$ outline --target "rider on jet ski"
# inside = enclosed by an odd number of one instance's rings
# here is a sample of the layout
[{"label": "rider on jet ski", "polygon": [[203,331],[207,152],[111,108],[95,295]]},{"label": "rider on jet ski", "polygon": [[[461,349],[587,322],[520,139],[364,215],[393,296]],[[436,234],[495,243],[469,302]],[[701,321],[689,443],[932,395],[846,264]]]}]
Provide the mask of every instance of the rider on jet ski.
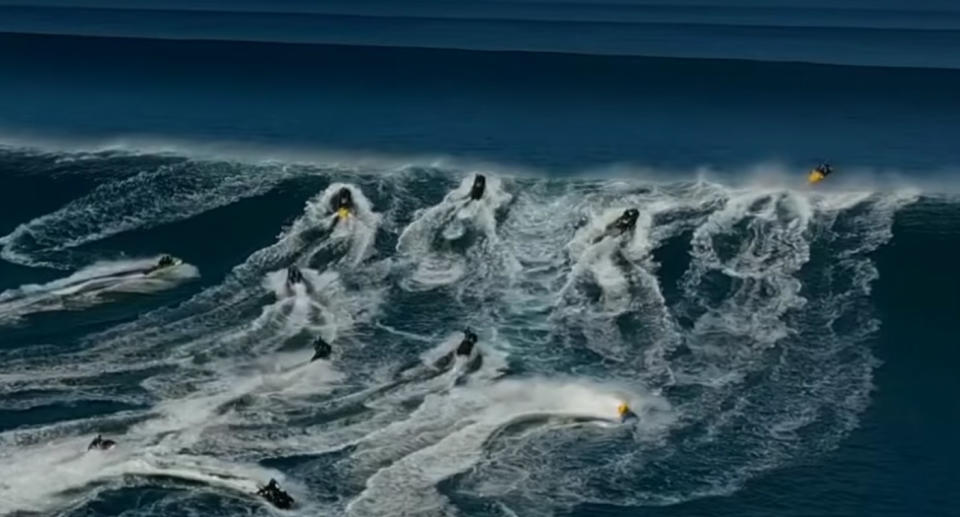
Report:
[{"label": "rider on jet ski", "polygon": [[169,255],[163,255],[159,260],[157,264],[149,268],[144,273],[147,274],[166,268],[171,267],[176,265],[177,263],[176,259],[175,259]]},{"label": "rider on jet ski", "polygon": [[823,180],[833,172],[832,167],[828,163],[824,162],[812,169],[808,176],[808,181],[811,183],[817,183]]},{"label": "rider on jet ski", "polygon": [[279,509],[291,509],[294,503],[294,500],[288,493],[281,489],[275,479],[270,479],[269,483],[257,491],[257,495],[259,495]]},{"label": "rider on jet ski", "polygon": [[351,191],[346,187],[342,187],[331,200],[330,205],[331,211],[335,213],[338,217],[334,221],[334,225],[341,219],[346,219],[354,209],[354,204]]},{"label": "rider on jet ski", "polygon": [[315,361],[319,359],[328,359],[332,352],[332,346],[321,337],[322,336],[317,336],[313,343],[313,347],[315,351],[315,355],[311,358],[311,362]]},{"label": "rider on jet ski", "polygon": [[[445,355],[433,363],[434,367],[440,369],[444,369],[448,367],[455,357],[462,357],[469,358],[474,355],[475,346],[478,340],[478,336],[468,328],[464,332],[464,337],[455,350]],[[482,358],[478,352],[475,357],[468,365],[468,370],[473,371],[477,369],[482,362]]]},{"label": "rider on jet ski", "polygon": [[107,439],[105,441],[99,433],[88,446],[88,450],[95,449],[103,450],[107,450],[115,446],[117,442]]},{"label": "rider on jet ski", "polygon": [[485,177],[477,173],[469,195],[470,199],[475,201],[481,199],[484,194],[485,190]]},{"label": "rider on jet ski", "polygon": [[288,286],[292,287],[294,285],[298,283],[303,283],[304,279],[301,271],[295,266],[289,266],[287,270],[286,282]]},{"label": "rider on jet ski", "polygon": [[597,243],[605,237],[610,236],[619,236],[633,230],[639,215],[639,211],[633,207],[625,210],[618,218],[607,226],[603,234],[594,239],[593,243]]}]

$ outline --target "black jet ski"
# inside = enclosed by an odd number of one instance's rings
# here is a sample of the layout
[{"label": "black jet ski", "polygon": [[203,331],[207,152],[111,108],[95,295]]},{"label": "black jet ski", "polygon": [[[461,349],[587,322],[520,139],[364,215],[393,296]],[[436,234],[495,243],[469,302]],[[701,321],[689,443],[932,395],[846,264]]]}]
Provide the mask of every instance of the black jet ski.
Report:
[{"label": "black jet ski", "polygon": [[174,267],[180,264],[182,262],[169,255],[163,255],[159,260],[156,265],[151,267],[146,270],[146,274],[149,274],[153,272]]},{"label": "black jet ski", "polygon": [[470,330],[468,329],[464,331],[465,337],[458,346],[455,352],[456,356],[462,356],[467,357],[471,355],[478,339],[478,336]]},{"label": "black jet ski", "polygon": [[304,278],[301,271],[295,266],[291,266],[287,268],[286,283],[289,288],[296,284],[300,283],[304,283]]},{"label": "black jet ski", "polygon": [[469,363],[467,367],[470,372],[474,371],[480,367],[482,363],[482,358],[478,351],[474,354],[478,340],[478,336],[469,329],[464,330],[464,337],[455,350],[443,356],[434,363],[434,367],[440,369],[444,369],[448,368],[456,357],[463,357],[468,358],[475,356]]},{"label": "black jet ski", "polygon": [[103,439],[101,435],[98,434],[88,446],[88,450],[94,449],[103,450],[108,450],[112,448],[116,445],[115,441],[107,439]]},{"label": "black jet ski", "polygon": [[471,200],[478,200],[482,198],[485,192],[485,185],[486,181],[485,176],[480,174],[476,174],[474,182],[471,188],[470,194],[469,196]]},{"label": "black jet ski", "polygon": [[607,226],[603,234],[594,239],[593,243],[597,243],[604,238],[610,236],[620,236],[631,231],[635,228],[636,222],[639,216],[639,211],[633,207],[625,210],[618,218]]},{"label": "black jet ski", "polygon": [[182,261],[169,255],[163,255],[156,264],[144,268],[120,271],[82,279],[71,285],[105,280],[116,279],[120,280],[135,275],[148,275],[180,265]]},{"label": "black jet ski", "polygon": [[332,353],[332,346],[321,337],[319,335],[313,342],[313,347],[315,351],[315,355],[311,358],[311,362],[321,359],[325,360],[329,358]]},{"label": "black jet ski", "polygon": [[288,493],[281,489],[275,479],[271,479],[268,484],[257,491],[257,495],[262,497],[276,507],[280,509],[288,509],[292,508],[294,504],[294,500]]}]

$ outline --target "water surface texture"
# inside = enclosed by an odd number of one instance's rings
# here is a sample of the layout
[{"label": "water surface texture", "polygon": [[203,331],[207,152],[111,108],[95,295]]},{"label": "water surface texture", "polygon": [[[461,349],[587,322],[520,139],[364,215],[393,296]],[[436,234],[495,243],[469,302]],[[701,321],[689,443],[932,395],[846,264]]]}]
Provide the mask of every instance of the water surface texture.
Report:
[{"label": "water surface texture", "polygon": [[[699,516],[947,516],[960,514],[957,348],[960,230],[960,9],[949,1],[739,2],[440,1],[23,1],[0,5],[0,515]],[[297,501],[293,510],[277,510],[253,493],[273,477]],[[830,160],[836,172],[819,185],[807,185],[806,172],[820,160]],[[620,236],[603,233],[626,209],[637,209],[636,223]],[[468,328],[479,337],[469,357],[454,354]],[[347,218],[335,216],[335,202],[345,188],[353,200]],[[109,450],[87,449],[97,433],[118,443]],[[331,345],[330,356],[311,361],[318,336]],[[487,180],[482,197],[469,198],[478,174]],[[151,270],[164,254],[179,259],[171,268]],[[621,403],[634,414],[621,421]]]}]

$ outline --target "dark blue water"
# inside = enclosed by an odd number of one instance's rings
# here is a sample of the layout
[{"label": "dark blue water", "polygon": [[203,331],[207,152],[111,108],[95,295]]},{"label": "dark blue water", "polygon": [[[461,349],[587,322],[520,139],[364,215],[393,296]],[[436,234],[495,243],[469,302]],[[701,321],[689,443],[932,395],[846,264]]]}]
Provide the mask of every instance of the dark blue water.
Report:
[{"label": "dark blue water", "polygon": [[[0,287],[0,515],[229,515],[275,511],[251,493],[273,476],[295,497],[302,515],[956,515],[959,510],[955,348],[960,286],[953,259],[960,242],[956,173],[960,160],[960,13],[951,2],[738,3],[456,2],[110,2],[4,2],[0,7]],[[459,343],[465,326],[478,332],[480,365],[458,358],[449,369],[431,366]],[[623,236],[594,240],[626,207],[639,209],[638,223]],[[329,200],[345,186],[357,202],[348,218],[332,226]],[[805,171],[824,158],[839,171],[814,188],[805,184]],[[174,269],[143,275],[163,253],[183,259]],[[334,346],[330,359],[309,362],[317,335]],[[476,173],[487,176],[487,189],[480,201],[465,201]],[[119,442],[112,451],[85,450],[97,432]],[[626,401],[639,418],[619,423],[615,406]],[[305,282],[287,287],[285,268],[303,270]]]}]

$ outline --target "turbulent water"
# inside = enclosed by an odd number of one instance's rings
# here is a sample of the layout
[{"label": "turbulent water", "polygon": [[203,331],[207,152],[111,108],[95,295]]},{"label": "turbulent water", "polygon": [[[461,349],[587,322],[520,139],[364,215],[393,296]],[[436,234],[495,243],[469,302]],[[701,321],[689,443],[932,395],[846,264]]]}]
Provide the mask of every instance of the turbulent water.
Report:
[{"label": "turbulent water", "polygon": [[[958,278],[954,258],[960,243],[957,36],[960,17],[947,2],[921,7],[848,1],[836,8],[704,1],[702,6],[538,2],[276,3],[162,2],[50,1],[0,6],[0,66],[16,73],[0,74],[0,515],[656,515],[955,515],[960,507],[956,482]],[[292,511],[277,510],[253,493],[273,477],[298,503]],[[828,156],[838,171],[814,187],[804,180],[809,165]],[[604,233],[607,226],[632,207],[640,212],[635,225],[620,237]],[[346,188],[355,208],[340,221],[330,205]],[[480,337],[471,356],[452,355],[469,329]],[[331,356],[311,362],[317,336],[332,345]],[[87,450],[97,433],[118,443],[111,450]],[[469,199],[477,174],[487,178],[482,198]],[[183,262],[153,271],[164,254]],[[286,282],[291,265],[303,273],[303,282]]]},{"label": "turbulent water", "polygon": [[[215,502],[232,513],[260,505],[248,495],[272,476],[290,489],[306,514],[446,514],[460,501],[487,501],[487,511],[509,515],[549,514],[587,503],[661,505],[735,491],[757,475],[831,451],[856,427],[870,397],[877,360],[870,345],[879,325],[869,294],[879,272],[870,254],[890,240],[894,215],[921,200],[917,192],[814,189],[772,185],[726,186],[715,181],[554,180],[491,174],[482,200],[468,200],[475,172],[413,165],[384,170],[233,162],[111,152],[67,154],[7,149],[2,162],[49,181],[73,181],[78,173],[90,184],[65,205],[19,224],[1,239],[3,259],[22,266],[74,271],[108,252],[125,233],[141,248],[168,242],[154,236],[161,225],[177,225],[193,239],[223,239],[225,231],[252,249],[228,265],[198,254],[195,265],[206,280],[164,308],[136,293],[102,326],[69,340],[48,331],[47,325],[81,326],[83,320],[43,319],[31,313],[48,307],[19,303],[25,294],[46,301],[64,280],[7,289],[0,297],[0,316],[16,339],[4,347],[0,379],[4,395],[3,512],[83,510],[137,487],[166,487],[138,505],[142,511],[179,513]],[[449,370],[432,370],[430,357],[453,349],[464,327],[479,331],[482,368],[472,373],[458,362]],[[331,228],[330,197],[344,186],[354,193],[357,215]],[[631,206],[641,211],[635,228],[624,237],[599,239],[606,225]],[[310,362],[309,337],[319,335],[335,345],[331,360]],[[249,228],[212,225],[203,220],[237,206],[221,223],[260,219],[258,235],[247,235]],[[111,452],[84,451],[90,436],[103,432],[120,442]],[[285,287],[285,267],[303,267],[306,286]],[[627,401],[640,418],[616,424],[618,402]]]}]

